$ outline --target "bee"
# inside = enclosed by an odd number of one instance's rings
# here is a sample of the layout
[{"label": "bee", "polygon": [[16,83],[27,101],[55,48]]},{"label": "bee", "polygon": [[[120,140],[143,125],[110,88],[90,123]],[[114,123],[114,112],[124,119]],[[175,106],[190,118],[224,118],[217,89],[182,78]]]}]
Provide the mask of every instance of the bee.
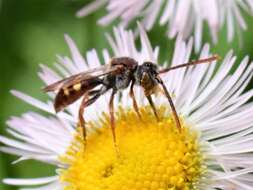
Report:
[{"label": "bee", "polygon": [[64,108],[73,103],[80,98],[83,97],[78,114],[78,124],[82,129],[84,144],[86,145],[87,138],[84,115],[85,108],[92,104],[101,96],[111,90],[111,94],[109,102],[109,106],[110,122],[114,145],[116,146],[115,121],[114,112],[114,98],[116,93],[125,89],[130,86],[129,94],[132,101],[133,108],[140,119],[141,119],[141,115],[138,106],[134,93],[134,86],[137,85],[141,86],[156,118],[159,122],[159,117],[154,102],[151,96],[159,90],[164,94],[168,101],[172,110],[173,118],[179,131],[181,130],[180,120],[170,94],[160,76],[160,75],[179,68],[205,63],[210,63],[218,59],[217,54],[210,57],[163,69],[159,70],[158,65],[149,61],[144,62],[139,65],[137,61],[130,57],[118,57],[112,58],[109,64],[106,64],[96,68],[85,71],[56,82],[44,88],[44,92],[50,92],[52,91],[57,92],[54,102],[54,107],[56,112],[62,111]]}]

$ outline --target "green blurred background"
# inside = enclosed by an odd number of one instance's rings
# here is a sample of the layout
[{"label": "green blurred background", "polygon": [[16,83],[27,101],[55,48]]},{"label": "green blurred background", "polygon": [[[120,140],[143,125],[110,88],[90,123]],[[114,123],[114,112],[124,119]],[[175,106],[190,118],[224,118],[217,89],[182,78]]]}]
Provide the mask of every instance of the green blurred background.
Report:
[{"label": "green blurred background", "polygon": [[[68,49],[64,41],[63,35],[67,33],[74,39],[83,54],[87,49],[96,48],[100,53],[103,48],[108,48],[108,45],[104,37],[104,33],[111,31],[111,27],[101,28],[96,25],[96,20],[104,14],[104,10],[96,13],[85,18],[79,19],[75,17],[75,12],[90,1],[86,0],[60,0],[56,1],[48,0],[2,0],[0,11],[0,133],[5,135],[6,121],[11,115],[19,115],[29,110],[39,111],[10,95],[10,89],[18,89],[42,100],[46,100],[46,96],[40,90],[43,84],[36,75],[39,70],[38,64],[43,63],[48,65],[52,65],[56,59],[55,55],[60,54],[69,55]],[[10,163],[16,159],[16,157],[7,155],[0,153],[0,178],[9,177],[38,177],[54,175],[54,168],[34,161],[27,161],[14,165]],[[245,18],[248,25],[248,30],[242,33],[242,44],[241,48],[237,37],[233,43],[228,44],[226,41],[226,29],[222,30],[219,35],[219,44],[213,46],[212,51],[222,56],[224,56],[229,49],[233,48],[240,59],[247,55],[253,58],[253,19],[245,14]],[[165,34],[165,28],[155,27],[149,34],[152,44],[161,46],[161,60],[170,58],[174,45],[174,40],[168,40],[161,34]],[[9,187],[0,183],[0,190],[17,189],[14,187]],[[207,33],[207,27],[205,27],[204,41],[209,41],[210,39]]]}]

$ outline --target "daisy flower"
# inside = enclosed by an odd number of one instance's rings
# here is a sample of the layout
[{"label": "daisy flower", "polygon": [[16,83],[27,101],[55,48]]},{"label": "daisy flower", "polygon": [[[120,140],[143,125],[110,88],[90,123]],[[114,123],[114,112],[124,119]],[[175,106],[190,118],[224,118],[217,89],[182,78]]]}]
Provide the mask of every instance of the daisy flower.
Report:
[{"label": "daisy flower", "polygon": [[98,20],[98,24],[103,25],[107,25],[118,18],[120,18],[120,24],[126,27],[132,21],[136,19],[140,19],[142,24],[146,30],[151,30],[157,21],[161,25],[165,25],[168,27],[167,34],[169,38],[174,38],[179,34],[181,35],[186,39],[194,33],[195,45],[196,50],[199,51],[201,46],[203,28],[206,21],[214,43],[217,42],[218,31],[226,24],[227,26],[227,38],[229,42],[233,40],[235,31],[239,32],[239,29],[245,30],[248,29],[241,13],[242,10],[252,15],[253,13],[253,4],[252,0],[186,0],[169,0],[171,1],[163,0],[143,0],[145,1],[133,0],[126,1],[122,0],[96,0],[87,5],[77,12],[77,17],[83,17],[105,6],[108,13],[100,19]]},{"label": "daisy flower", "polygon": [[[55,164],[55,176],[32,179],[4,179],[3,182],[10,185],[30,186],[37,185],[29,189],[40,190],[103,190],[107,189],[114,190],[141,190],[157,190],[180,189],[185,190],[194,189],[198,190],[215,189],[237,189],[251,190],[253,185],[253,116],[253,104],[248,101],[253,95],[253,90],[244,91],[252,77],[253,63],[249,64],[249,58],[245,57],[235,71],[231,71],[236,59],[231,50],[221,62],[219,67],[216,62],[175,70],[161,76],[165,82],[168,89],[173,95],[173,100],[180,116],[182,127],[181,133],[177,130],[167,101],[161,94],[154,97],[160,118],[158,123],[144,97],[143,90],[135,86],[135,92],[142,117],[141,121],[133,110],[131,100],[126,89],[117,97],[116,118],[116,131],[120,155],[116,156],[108,119],[108,106],[109,94],[106,94],[85,110],[85,117],[87,121],[88,135],[87,146],[84,150],[81,131],[76,128],[77,114],[80,101],[71,105],[63,112],[55,114],[52,101],[55,94],[49,94],[49,101],[45,103],[21,92],[11,91],[15,96],[40,109],[52,115],[47,117],[37,113],[31,112],[26,113],[19,117],[13,117],[7,122],[9,126],[7,130],[13,137],[0,136],[2,144],[0,151],[20,156],[14,163],[30,159],[38,160],[47,164]],[[148,60],[158,63],[159,47],[152,48],[143,28],[139,24],[139,29],[141,40],[141,48],[137,49],[134,42],[134,34],[119,27],[114,29],[114,36],[106,35],[113,51],[113,55],[110,55],[108,49],[103,51],[103,60],[99,59],[96,50],[88,51],[83,58],[72,39],[66,34],[65,38],[71,53],[71,57],[58,56],[55,71],[43,65],[39,75],[46,85],[68,76],[109,62],[110,57],[129,56],[141,63]],[[170,64],[174,66],[190,60],[193,44],[192,38],[187,43],[178,37],[176,41],[173,57]],[[211,56],[209,45],[207,44],[202,48],[199,58],[205,58]],[[162,67],[168,67],[169,64],[165,62]]]}]

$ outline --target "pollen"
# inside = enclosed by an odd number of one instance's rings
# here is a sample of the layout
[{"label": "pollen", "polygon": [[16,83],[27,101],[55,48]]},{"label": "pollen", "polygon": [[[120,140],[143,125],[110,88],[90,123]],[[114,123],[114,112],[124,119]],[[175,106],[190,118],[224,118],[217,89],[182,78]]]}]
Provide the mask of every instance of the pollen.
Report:
[{"label": "pollen", "polygon": [[112,135],[110,129],[109,116],[105,113],[98,123],[98,121],[89,124],[91,130],[88,137],[86,149],[83,145],[81,130],[77,130],[72,144],[64,155],[59,159],[66,167],[60,171],[60,177],[61,181],[64,185],[64,190],[183,190],[198,189],[201,180],[206,172],[203,153],[201,152],[199,134],[189,126],[186,126],[181,119],[182,129],[179,133],[173,118],[163,106],[158,109],[159,116],[162,117],[158,123],[149,107],[141,107],[142,120],[140,120],[133,110],[124,110],[120,108],[117,114],[116,127],[117,142],[119,149],[119,153],[117,156],[113,143]]}]

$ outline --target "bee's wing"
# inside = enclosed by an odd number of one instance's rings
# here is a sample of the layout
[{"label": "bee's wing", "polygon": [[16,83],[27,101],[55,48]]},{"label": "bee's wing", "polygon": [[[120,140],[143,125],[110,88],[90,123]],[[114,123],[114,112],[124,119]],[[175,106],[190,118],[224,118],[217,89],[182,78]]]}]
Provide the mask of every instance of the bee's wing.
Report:
[{"label": "bee's wing", "polygon": [[121,70],[122,66],[118,65],[113,67],[112,68],[110,64],[106,64],[96,68],[88,70],[89,71],[82,72],[75,75],[73,75],[67,78],[65,78],[47,86],[44,88],[43,89],[44,92],[57,91],[61,89],[82,81],[89,80],[91,80],[98,77],[109,74],[113,72],[118,72]]}]

